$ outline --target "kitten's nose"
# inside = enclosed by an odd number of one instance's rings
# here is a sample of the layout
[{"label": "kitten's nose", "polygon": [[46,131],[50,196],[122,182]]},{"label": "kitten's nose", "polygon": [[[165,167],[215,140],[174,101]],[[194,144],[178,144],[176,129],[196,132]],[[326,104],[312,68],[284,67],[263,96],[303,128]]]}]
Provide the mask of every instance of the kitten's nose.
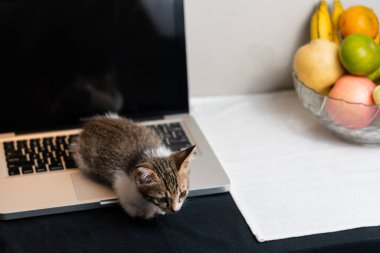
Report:
[{"label": "kitten's nose", "polygon": [[172,212],[176,212],[179,211],[180,207],[179,205],[172,205],[170,209],[171,209]]}]

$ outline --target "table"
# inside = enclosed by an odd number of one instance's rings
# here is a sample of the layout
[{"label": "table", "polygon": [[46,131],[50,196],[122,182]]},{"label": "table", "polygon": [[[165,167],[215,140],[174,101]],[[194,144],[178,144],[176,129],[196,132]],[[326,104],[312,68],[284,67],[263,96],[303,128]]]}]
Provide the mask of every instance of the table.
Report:
[{"label": "table", "polygon": [[358,229],[340,232],[273,241],[260,243],[254,238],[229,193],[215,195],[190,198],[184,207],[178,214],[162,216],[152,220],[134,220],[128,217],[119,206],[110,207],[102,209],[92,210],[0,222],[0,253],[15,252],[27,253],[40,252],[143,252],[151,253],[158,252],[172,253],[191,252],[198,253],[205,252],[209,253],[216,252],[221,253],[268,252],[360,252],[380,252],[380,227]]},{"label": "table", "polygon": [[[129,218],[119,206],[69,213],[0,222],[0,252],[22,252],[30,253],[37,252],[167,252],[177,253],[186,252],[216,252],[220,253],[249,252],[267,253],[282,252],[366,252],[380,252],[380,227],[374,227],[354,229],[338,232],[320,234],[258,243],[236,205],[230,193],[221,194],[189,198],[179,213],[160,216],[148,221]],[[197,115],[206,108],[201,108],[193,104],[192,111]],[[204,127],[207,121],[203,121],[199,126]],[[215,142],[209,142],[214,146]],[[233,181],[231,187],[235,187]]]}]

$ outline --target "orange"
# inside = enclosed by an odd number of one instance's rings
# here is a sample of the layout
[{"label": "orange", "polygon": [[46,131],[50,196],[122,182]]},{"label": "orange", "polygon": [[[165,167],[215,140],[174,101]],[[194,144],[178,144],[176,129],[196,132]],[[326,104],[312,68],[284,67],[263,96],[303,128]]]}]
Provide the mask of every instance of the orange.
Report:
[{"label": "orange", "polygon": [[339,28],[341,32],[343,37],[345,37],[351,34],[359,33],[360,34],[365,34],[374,39],[378,35],[379,29],[379,22],[377,16],[372,9],[365,6],[357,5],[349,8],[344,11],[341,16],[339,20]]}]

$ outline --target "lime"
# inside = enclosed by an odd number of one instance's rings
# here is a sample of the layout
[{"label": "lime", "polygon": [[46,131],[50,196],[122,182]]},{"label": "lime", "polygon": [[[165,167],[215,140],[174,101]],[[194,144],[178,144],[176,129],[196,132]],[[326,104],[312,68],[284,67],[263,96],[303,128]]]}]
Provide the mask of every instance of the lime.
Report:
[{"label": "lime", "polygon": [[342,42],[339,50],[339,54],[340,60],[345,69],[350,73],[354,75],[363,76],[367,75],[376,69],[380,66],[380,46],[376,44],[374,40],[367,35],[361,34],[352,34],[345,38]]}]

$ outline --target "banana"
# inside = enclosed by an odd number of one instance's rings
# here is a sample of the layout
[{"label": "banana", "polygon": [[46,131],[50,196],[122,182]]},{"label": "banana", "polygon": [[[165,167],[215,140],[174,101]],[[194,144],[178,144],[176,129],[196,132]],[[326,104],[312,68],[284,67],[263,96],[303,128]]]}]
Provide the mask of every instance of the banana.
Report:
[{"label": "banana", "polygon": [[327,13],[329,13],[328,6],[326,0],[320,0],[319,9]]},{"label": "banana", "polygon": [[330,14],[328,8],[327,4],[325,0],[321,0],[320,3],[314,12],[311,18],[310,27],[310,36],[311,40],[318,39],[323,39],[331,41],[333,40],[333,27]]},{"label": "banana", "polygon": [[317,7],[313,14],[311,18],[310,29],[310,36],[311,40],[317,39],[319,38],[318,33],[318,9]]},{"label": "banana", "polygon": [[318,32],[319,38],[328,40],[332,41],[333,36],[332,38],[333,31],[331,19],[327,4],[325,0],[321,0],[318,12]]},{"label": "banana", "polygon": [[339,31],[339,19],[342,14],[344,11],[342,4],[340,0],[334,0],[333,4],[333,8],[331,16],[333,28],[333,41],[339,45],[341,39]]}]

